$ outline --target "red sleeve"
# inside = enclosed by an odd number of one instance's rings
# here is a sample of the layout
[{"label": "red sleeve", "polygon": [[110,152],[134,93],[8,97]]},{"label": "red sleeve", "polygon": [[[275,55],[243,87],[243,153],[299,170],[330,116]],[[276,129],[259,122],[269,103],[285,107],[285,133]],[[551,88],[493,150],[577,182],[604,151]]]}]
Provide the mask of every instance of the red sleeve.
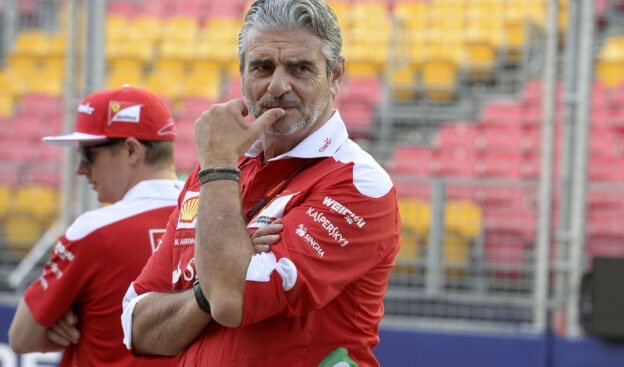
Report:
[{"label": "red sleeve", "polygon": [[[380,198],[373,198],[362,195],[346,180],[326,191],[318,190],[298,203],[296,197],[286,206],[283,218],[284,229],[280,241],[271,248],[278,261],[285,258],[291,261],[297,269],[297,279],[293,288],[285,292],[282,286],[282,277],[274,270],[268,282],[247,281],[245,291],[244,324],[251,324],[276,314],[286,312],[291,316],[299,316],[326,305],[341,293],[344,288],[356,281],[361,281],[363,296],[369,291],[371,297],[379,297],[379,289],[385,290],[387,279],[383,276],[393,264],[394,255],[398,250],[399,222],[395,189]],[[384,269],[379,271],[371,271],[375,268]]]},{"label": "red sleeve", "polygon": [[44,265],[42,275],[25,291],[24,298],[36,321],[44,327],[50,327],[77,301],[86,296],[93,282],[94,276],[100,269],[97,264],[106,263],[106,251],[100,251],[106,246],[90,246],[91,243],[100,243],[106,240],[97,231],[77,241],[70,241],[63,235],[54,248],[49,261]]}]

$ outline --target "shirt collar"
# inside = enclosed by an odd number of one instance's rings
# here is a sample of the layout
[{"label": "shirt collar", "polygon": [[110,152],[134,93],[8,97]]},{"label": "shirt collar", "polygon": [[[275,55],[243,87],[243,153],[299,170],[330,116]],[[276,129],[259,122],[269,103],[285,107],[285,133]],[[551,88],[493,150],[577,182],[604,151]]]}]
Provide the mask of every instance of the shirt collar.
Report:
[{"label": "shirt collar", "polygon": [[161,179],[155,179],[153,180],[143,180],[132,187],[124,196],[122,200],[131,200],[143,198],[149,198],[169,200],[172,197],[177,197],[182,188],[184,183],[182,181]]},{"label": "shirt collar", "polygon": [[[338,149],[348,138],[348,133],[345,124],[341,118],[338,110],[334,110],[334,112],[328,121],[317,130],[305,138],[291,150],[283,154],[270,159],[270,161],[286,158],[316,158],[332,156]],[[248,157],[257,157],[262,151],[262,143],[258,139],[245,154]]]}]

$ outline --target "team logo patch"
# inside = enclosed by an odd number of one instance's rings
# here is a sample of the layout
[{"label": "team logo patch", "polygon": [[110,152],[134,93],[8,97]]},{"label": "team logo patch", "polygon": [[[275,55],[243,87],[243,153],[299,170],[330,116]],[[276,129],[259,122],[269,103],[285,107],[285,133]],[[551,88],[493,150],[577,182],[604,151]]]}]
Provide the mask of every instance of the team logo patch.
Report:
[{"label": "team logo patch", "polygon": [[150,243],[152,252],[153,252],[157,251],[160,244],[163,236],[166,231],[165,229],[150,229],[149,231]]},{"label": "team logo patch", "polygon": [[85,104],[80,104],[78,107],[78,112],[85,113],[89,115],[92,115],[95,109],[89,105],[91,104],[89,103]]},{"label": "team logo patch", "polygon": [[302,224],[298,224],[300,225],[295,229],[295,234],[302,238],[304,241],[312,250],[319,258],[323,258],[325,254],[324,250],[316,240],[308,233],[308,229]]},{"label": "team logo patch", "polygon": [[352,211],[337,201],[332,198],[326,196],[323,201],[323,204],[327,207],[336,212],[343,215],[346,222],[350,224],[354,224],[361,228],[366,224],[366,221],[361,217],[352,212]]},{"label": "team logo patch", "polygon": [[141,111],[142,105],[129,102],[109,101],[108,122],[109,126],[110,125],[115,122],[134,123],[140,123]]},{"label": "team logo patch", "polygon": [[263,209],[258,213],[258,215],[251,220],[248,225],[248,228],[260,228],[265,226],[269,224],[277,218],[283,218],[284,210],[290,199],[299,193],[293,193],[293,194],[282,196],[273,200]]},{"label": "team logo patch", "polygon": [[198,208],[199,200],[199,192],[187,191],[185,194],[184,199],[181,206],[177,225],[176,229],[191,229],[195,228],[197,217]]}]

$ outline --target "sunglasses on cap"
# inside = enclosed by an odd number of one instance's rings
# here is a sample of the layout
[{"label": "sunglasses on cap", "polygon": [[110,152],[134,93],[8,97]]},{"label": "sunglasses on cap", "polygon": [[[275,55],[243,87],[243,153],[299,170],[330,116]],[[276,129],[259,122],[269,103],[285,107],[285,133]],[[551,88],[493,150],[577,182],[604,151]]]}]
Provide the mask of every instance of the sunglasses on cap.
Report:
[{"label": "sunglasses on cap", "polygon": [[97,148],[114,146],[124,141],[125,141],[125,138],[111,139],[97,144],[85,146],[81,146],[77,148],[80,159],[84,165],[89,166],[93,164],[92,150]]}]

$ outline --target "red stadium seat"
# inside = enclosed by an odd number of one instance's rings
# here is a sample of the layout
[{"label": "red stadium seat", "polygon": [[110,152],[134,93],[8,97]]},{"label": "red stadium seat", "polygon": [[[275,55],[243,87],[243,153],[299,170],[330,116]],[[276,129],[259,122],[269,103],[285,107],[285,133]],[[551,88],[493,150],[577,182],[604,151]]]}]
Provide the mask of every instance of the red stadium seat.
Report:
[{"label": "red stadium seat", "polygon": [[389,172],[393,174],[400,174],[407,173],[422,176],[428,176],[431,172],[435,157],[433,149],[429,147],[409,146],[400,146],[395,148],[389,161],[386,167]]}]

